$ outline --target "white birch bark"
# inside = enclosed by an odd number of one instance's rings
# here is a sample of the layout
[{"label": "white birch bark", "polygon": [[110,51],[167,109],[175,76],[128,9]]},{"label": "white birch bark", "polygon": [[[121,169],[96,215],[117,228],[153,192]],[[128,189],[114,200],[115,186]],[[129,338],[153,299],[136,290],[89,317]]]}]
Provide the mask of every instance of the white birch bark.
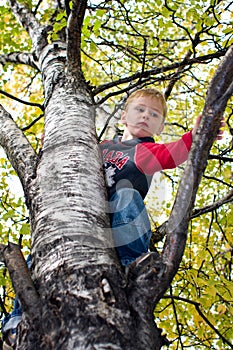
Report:
[{"label": "white birch bark", "polygon": [[0,145],[2,145],[12,165],[16,171],[21,181],[24,191],[27,200],[27,189],[29,182],[30,184],[31,179],[35,177],[36,166],[38,158],[35,152],[22,132],[17,126],[9,113],[0,104]]}]

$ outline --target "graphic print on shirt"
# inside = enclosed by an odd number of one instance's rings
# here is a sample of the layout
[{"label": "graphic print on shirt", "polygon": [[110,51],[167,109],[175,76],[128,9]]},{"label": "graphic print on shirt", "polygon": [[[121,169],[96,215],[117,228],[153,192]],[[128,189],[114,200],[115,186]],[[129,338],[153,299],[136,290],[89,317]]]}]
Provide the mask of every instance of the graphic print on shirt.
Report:
[{"label": "graphic print on shirt", "polygon": [[116,170],[117,169],[115,169],[111,166],[107,167],[107,163],[104,164],[105,168],[105,175],[106,183],[108,187],[112,187],[115,183],[114,177]]},{"label": "graphic print on shirt", "polygon": [[107,153],[108,149],[104,149],[103,152],[103,156],[105,171],[106,182],[108,187],[112,187],[115,183],[115,178],[114,180],[115,174],[117,169],[120,170],[125,166],[129,159],[128,153],[124,154],[123,152],[117,151],[112,150]]}]

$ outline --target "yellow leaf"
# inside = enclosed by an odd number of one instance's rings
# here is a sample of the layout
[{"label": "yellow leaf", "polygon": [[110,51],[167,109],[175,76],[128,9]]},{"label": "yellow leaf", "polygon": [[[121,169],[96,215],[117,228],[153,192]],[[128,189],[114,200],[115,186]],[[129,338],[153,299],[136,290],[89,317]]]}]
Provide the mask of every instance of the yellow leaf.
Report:
[{"label": "yellow leaf", "polygon": [[217,310],[219,314],[224,314],[226,311],[226,306],[224,305],[218,305],[218,306]]},{"label": "yellow leaf", "polygon": [[195,313],[194,312],[193,319],[194,317],[194,321],[196,325],[196,326],[200,326],[201,323],[203,323],[203,319],[199,314]]},{"label": "yellow leaf", "polygon": [[217,291],[215,287],[213,286],[209,286],[205,289],[205,293],[214,297],[216,296]]}]

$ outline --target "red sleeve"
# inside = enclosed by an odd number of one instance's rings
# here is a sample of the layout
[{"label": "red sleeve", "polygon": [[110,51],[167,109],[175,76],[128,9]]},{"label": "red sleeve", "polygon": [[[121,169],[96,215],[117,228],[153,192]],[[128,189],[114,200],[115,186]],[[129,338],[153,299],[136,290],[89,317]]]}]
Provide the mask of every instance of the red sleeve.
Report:
[{"label": "red sleeve", "polygon": [[192,135],[191,131],[182,136],[182,138],[177,141],[169,143],[164,144],[152,143],[148,142],[139,144],[136,146],[135,159],[135,163],[139,170],[147,175],[151,175],[158,171],[160,171],[163,169],[171,169],[176,167],[186,161],[191,147],[192,141]]}]

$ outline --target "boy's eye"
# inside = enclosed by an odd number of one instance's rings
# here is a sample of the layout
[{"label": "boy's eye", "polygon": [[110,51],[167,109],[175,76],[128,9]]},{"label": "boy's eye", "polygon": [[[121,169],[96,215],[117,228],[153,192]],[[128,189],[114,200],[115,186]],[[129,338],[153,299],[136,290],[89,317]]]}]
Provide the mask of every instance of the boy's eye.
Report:
[{"label": "boy's eye", "polygon": [[154,118],[158,118],[158,114],[154,112],[151,112],[151,116]]},{"label": "boy's eye", "polygon": [[144,112],[146,110],[142,107],[136,107],[136,110],[140,112]]}]

